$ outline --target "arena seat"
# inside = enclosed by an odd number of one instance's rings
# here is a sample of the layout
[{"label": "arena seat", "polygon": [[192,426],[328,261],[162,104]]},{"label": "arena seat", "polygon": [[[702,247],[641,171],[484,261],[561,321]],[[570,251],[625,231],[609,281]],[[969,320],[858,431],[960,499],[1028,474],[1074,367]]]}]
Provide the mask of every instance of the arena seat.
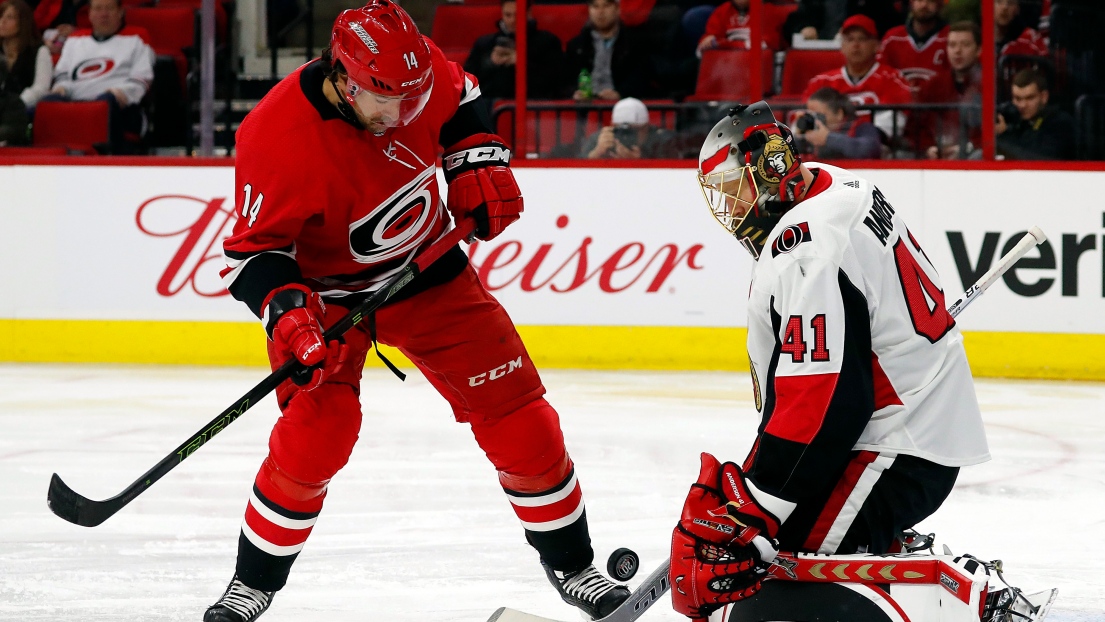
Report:
[{"label": "arena seat", "polygon": [[449,59],[463,63],[477,38],[495,31],[497,23],[501,16],[500,5],[467,5],[441,4],[436,7],[430,37]]},{"label": "arena seat", "polygon": [[109,125],[109,107],[106,101],[76,102],[65,102],[43,101],[37,104],[32,131],[32,146],[37,147],[60,147],[89,154],[96,153],[95,145],[108,144],[110,138]]},{"label": "arena seat", "polygon": [[579,34],[589,18],[587,3],[578,4],[550,5],[532,5],[532,13],[539,29],[550,32],[560,39],[562,47],[566,46],[567,42]]},{"label": "arena seat", "polygon": [[[690,101],[756,101],[764,95],[751,93],[750,87],[752,60],[750,50],[729,50],[713,49],[704,51],[701,61],[694,94],[686,99]],[[774,64],[773,54],[766,51],[761,54],[762,83],[765,92],[771,88]]]},{"label": "arena seat", "polygon": [[843,66],[844,60],[840,50],[823,50],[791,49],[786,54],[783,67],[780,92],[777,97],[784,98],[799,98],[806,88],[810,80],[817,75]]},{"label": "arena seat", "polygon": [[196,10],[186,6],[170,6],[166,7],[128,9],[126,16],[128,25],[145,28],[149,35],[148,40],[156,55],[171,57],[175,64],[183,93],[187,91],[186,82],[189,69],[189,61],[185,50],[195,48],[195,24]]}]

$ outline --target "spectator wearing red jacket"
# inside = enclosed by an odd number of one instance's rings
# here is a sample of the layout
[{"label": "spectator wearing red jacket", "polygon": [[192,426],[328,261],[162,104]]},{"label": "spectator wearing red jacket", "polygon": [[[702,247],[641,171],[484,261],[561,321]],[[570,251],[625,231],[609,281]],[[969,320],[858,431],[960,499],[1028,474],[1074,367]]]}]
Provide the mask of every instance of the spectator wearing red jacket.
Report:
[{"label": "spectator wearing red jacket", "polygon": [[995,0],[994,10],[995,38],[998,57],[1009,55],[1045,56],[1048,52],[1047,42],[1037,31],[1025,25],[1024,21],[1020,16],[1020,0]]},{"label": "spectator wearing red jacket", "polygon": [[939,16],[945,0],[910,0],[910,14],[905,24],[891,29],[883,37],[879,54],[879,61],[897,69],[903,73],[915,96],[926,83],[939,73],[947,70],[946,51],[948,24]]},{"label": "spectator wearing red jacket", "polygon": [[[809,83],[802,96],[803,100],[808,100],[813,93],[824,87],[830,87],[845,95],[858,106],[908,104],[913,102],[910,88],[901,73],[896,69],[881,64],[876,60],[879,44],[875,22],[869,17],[862,15],[854,15],[845,20],[841,30],[843,40],[842,47],[845,63],[842,68],[817,75]],[[887,136],[899,135],[904,125],[904,116],[890,111],[881,111],[874,115],[874,124]],[[860,113],[859,117],[865,117],[870,113]]]},{"label": "spectator wearing red jacket", "polygon": [[972,21],[962,21],[949,26],[947,50],[950,71],[941,73],[925,84],[918,97],[918,103],[958,103],[963,106],[957,110],[941,110],[914,115],[910,120],[906,135],[914,140],[916,148],[929,159],[953,159],[978,157],[981,146],[981,67],[979,62],[982,40],[980,27]]},{"label": "spectator wearing red jacket", "polygon": [[[713,48],[730,49],[750,49],[751,29],[749,8],[752,0],[727,0],[712,12],[706,24],[705,31],[697,46],[697,52],[700,57],[704,50]],[[782,49],[782,26],[789,11],[771,10],[773,5],[764,4],[763,35],[764,47],[776,51]]]}]

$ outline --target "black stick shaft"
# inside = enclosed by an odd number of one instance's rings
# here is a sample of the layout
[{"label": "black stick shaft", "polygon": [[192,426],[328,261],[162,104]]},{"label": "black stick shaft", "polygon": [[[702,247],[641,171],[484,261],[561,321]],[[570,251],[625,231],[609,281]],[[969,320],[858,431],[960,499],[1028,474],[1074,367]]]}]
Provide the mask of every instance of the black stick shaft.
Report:
[{"label": "black stick shaft", "polygon": [[[174,450],[119,494],[104,501],[95,501],[78,494],[66,485],[56,473],[52,476],[47,497],[48,506],[58,516],[72,523],[84,526],[96,526],[113,515],[223,430],[290,376],[299,364],[292,358],[261,381],[235,402]],[[354,308],[344,317],[324,332],[324,339],[329,341],[340,337],[381,306],[448,250],[470,235],[475,223],[469,218],[460,222],[456,228],[431,246],[379,289]]]}]

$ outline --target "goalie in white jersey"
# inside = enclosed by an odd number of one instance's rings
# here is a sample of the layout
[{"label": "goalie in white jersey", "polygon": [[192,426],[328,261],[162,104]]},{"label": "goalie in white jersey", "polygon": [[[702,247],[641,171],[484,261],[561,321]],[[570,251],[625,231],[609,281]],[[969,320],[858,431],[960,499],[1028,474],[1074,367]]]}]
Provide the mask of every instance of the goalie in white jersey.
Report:
[{"label": "goalie in white jersey", "polygon": [[766,103],[735,107],[710,133],[701,151],[699,181],[714,217],[748,249],[755,259],[748,308],[748,350],[760,424],[757,438],[742,466],[703,454],[701,475],[692,488],[673,536],[670,578],[675,609],[693,618],[703,618],[719,606],[749,598],[759,590],[764,568],[780,549],[793,552],[885,554],[894,550],[897,536],[937,510],[952,489],[960,467],[989,460],[988,447],[959,329],[947,311],[940,279],[918,243],[886,197],[868,181],[838,167],[802,162],[794,152],[790,129],[777,122]]}]

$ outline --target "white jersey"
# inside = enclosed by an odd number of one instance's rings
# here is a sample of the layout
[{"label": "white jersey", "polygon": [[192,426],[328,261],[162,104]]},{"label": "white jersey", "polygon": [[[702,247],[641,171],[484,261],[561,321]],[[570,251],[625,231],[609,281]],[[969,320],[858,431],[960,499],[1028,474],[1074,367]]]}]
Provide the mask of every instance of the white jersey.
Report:
[{"label": "white jersey", "polygon": [[78,30],[67,38],[54,71],[54,86],[64,86],[70,99],[80,101],[92,100],[112,89],[120,89],[126,96],[129,104],[137,104],[148,90],[153,78],[154,53],[146,41],[147,36],[144,28],[124,27],[120,32],[101,40],[93,36],[91,30]]},{"label": "white jersey", "polygon": [[757,443],[746,464],[756,466],[756,479],[778,491],[801,495],[803,471],[816,478],[819,458],[853,450],[910,455],[951,467],[976,464],[990,459],[985,434],[959,329],[947,311],[939,277],[901,218],[875,185],[841,168],[817,164],[807,166],[819,175],[806,199],[785,214],[769,235],[754,269],[749,302],[748,349],[762,423]]}]

